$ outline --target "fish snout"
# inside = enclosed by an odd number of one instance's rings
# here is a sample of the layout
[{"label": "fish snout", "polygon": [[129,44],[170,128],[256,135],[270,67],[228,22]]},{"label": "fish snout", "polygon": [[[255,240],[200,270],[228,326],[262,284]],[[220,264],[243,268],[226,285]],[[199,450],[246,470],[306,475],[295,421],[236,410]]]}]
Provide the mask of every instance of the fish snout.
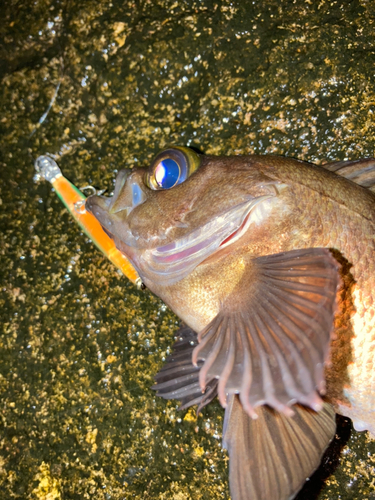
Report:
[{"label": "fish snout", "polygon": [[127,169],[124,169],[119,172],[116,179],[114,193],[109,206],[109,214],[116,214],[125,210],[127,217],[135,207],[143,203],[147,200],[145,183],[143,181],[143,171]]}]

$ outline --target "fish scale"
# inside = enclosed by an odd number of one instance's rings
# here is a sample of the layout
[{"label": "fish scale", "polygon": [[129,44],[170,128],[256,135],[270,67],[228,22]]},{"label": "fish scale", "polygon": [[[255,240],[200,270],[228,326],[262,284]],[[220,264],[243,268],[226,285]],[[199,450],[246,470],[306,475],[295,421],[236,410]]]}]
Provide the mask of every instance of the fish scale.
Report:
[{"label": "fish scale", "polygon": [[[333,248],[345,255],[352,265],[348,271],[349,276],[345,281],[346,290],[352,284],[353,304],[347,304],[348,299],[339,302],[339,318],[345,317],[346,321],[340,321],[336,329],[336,338],[332,342],[332,366],[326,369],[328,385],[328,396],[331,396],[337,411],[346,416],[350,417],[358,430],[368,429],[375,437],[375,417],[373,408],[375,408],[375,349],[374,298],[375,280],[374,276],[375,246],[374,238],[375,228],[373,223],[339,204],[316,193],[303,186],[295,184],[292,191],[303,212],[309,214],[309,218],[305,221],[304,228],[308,233],[308,246]],[[297,237],[291,245],[284,248],[289,250],[302,247]],[[317,236],[315,229],[316,220],[322,220],[322,232]],[[319,217],[322,212],[329,215],[323,218]],[[347,381],[342,388],[342,380]],[[351,274],[354,282],[349,279]],[[346,341],[350,337],[350,344]],[[342,363],[343,358],[346,362]]]}]

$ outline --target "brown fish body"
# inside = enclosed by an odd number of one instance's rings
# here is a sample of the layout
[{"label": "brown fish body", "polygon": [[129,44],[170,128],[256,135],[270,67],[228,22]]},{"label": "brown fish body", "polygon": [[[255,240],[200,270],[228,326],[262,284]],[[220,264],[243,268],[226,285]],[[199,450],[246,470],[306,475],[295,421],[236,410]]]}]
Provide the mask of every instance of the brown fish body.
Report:
[{"label": "brown fish body", "polygon": [[250,226],[245,236],[232,246],[217,252],[201,264],[187,278],[168,286],[162,286],[144,278],[145,284],[168,304],[190,327],[199,332],[217,315],[224,298],[234,293],[234,302],[240,300],[243,272],[245,265],[250,266],[249,258],[302,248],[321,247],[332,249],[336,258],[343,266],[344,287],[340,294],[339,311],[336,321],[336,336],[331,345],[331,366],[327,369],[328,396],[334,403],[337,411],[351,418],[358,430],[368,429],[375,436],[375,342],[374,306],[375,274],[375,196],[366,189],[321,168],[290,159],[271,157],[250,157],[205,158],[206,164],[223,165],[256,170],[276,183],[280,193],[270,208],[271,212],[266,223]]},{"label": "brown fish body", "polygon": [[[177,315],[199,335],[192,348],[182,346],[179,361],[171,360],[163,376],[168,384],[184,385],[178,369],[192,371],[191,358],[198,366],[194,381],[198,377],[202,389],[217,391],[222,405],[227,407],[224,440],[230,453],[232,498],[237,499],[293,498],[305,479],[317,467],[321,455],[334,433],[334,419],[326,405],[316,416],[297,406],[295,419],[278,415],[258,406],[266,403],[287,416],[289,408],[295,401],[319,410],[322,406],[315,390],[324,391],[323,365],[327,358],[329,343],[331,364],[326,368],[325,375],[328,399],[338,412],[350,417],[358,430],[368,429],[375,437],[375,335],[374,320],[375,196],[370,191],[324,169],[294,160],[275,157],[249,156],[245,157],[202,157],[200,169],[171,189],[152,191],[144,181],[144,172],[139,169],[129,175],[124,187],[116,191],[113,201],[96,196],[89,198],[87,206],[113,238],[118,248],[131,259],[147,287],[166,302]],[[299,442],[302,450],[310,449],[307,460],[290,457],[290,469],[282,458]],[[341,281],[336,310],[337,266],[329,253],[321,248],[329,249],[341,268]],[[256,417],[255,406],[260,417],[258,432],[247,414]],[[269,429],[270,433],[261,443],[256,440],[262,429]],[[330,343],[330,332],[335,311],[335,335]],[[260,457],[255,463],[249,448]],[[265,440],[275,440],[270,450]],[[207,404],[201,395],[200,405]],[[279,462],[272,455],[282,457]]]}]

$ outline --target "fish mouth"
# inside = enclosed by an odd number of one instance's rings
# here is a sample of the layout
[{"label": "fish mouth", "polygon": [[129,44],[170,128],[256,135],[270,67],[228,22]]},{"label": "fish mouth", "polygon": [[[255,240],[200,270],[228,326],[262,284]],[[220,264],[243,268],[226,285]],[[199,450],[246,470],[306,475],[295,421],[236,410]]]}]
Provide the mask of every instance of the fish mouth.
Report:
[{"label": "fish mouth", "polygon": [[272,196],[266,195],[251,199],[232,208],[211,221],[183,237],[163,246],[145,250],[140,258],[142,269],[147,278],[162,285],[170,285],[182,279],[192,272],[196,267],[220,248],[221,249],[237,241],[247,230],[250,224],[254,222],[256,218],[252,217],[254,207]]}]

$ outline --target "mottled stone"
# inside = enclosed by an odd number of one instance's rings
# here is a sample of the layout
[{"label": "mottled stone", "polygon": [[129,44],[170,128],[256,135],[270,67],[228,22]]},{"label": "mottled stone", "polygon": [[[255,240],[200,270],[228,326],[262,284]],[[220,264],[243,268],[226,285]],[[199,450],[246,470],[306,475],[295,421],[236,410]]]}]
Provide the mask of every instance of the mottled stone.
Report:
[{"label": "mottled stone", "polygon": [[[78,186],[91,184],[111,191],[117,168],[147,165],[153,155],[167,144],[189,145],[211,154],[274,153],[315,161],[365,157],[374,155],[375,88],[373,84],[375,45],[373,4],[367,1],[269,2],[192,0],[177,2],[172,0],[105,2],[83,0],[76,4],[42,0],[35,2],[8,2],[2,9],[0,60],[1,95],[0,218],[1,319],[0,354],[1,419],[0,456],[0,485],[3,498],[70,499],[207,499],[228,498],[227,455],[220,448],[223,412],[217,403],[209,406],[197,419],[193,411],[177,412],[177,402],[160,400],[149,388],[170,347],[178,321],[158,299],[129,285],[81,233],[47,183],[34,183],[33,157],[52,153],[67,177]],[[317,474],[307,484],[299,499],[362,499],[374,496],[375,444],[364,434],[353,432],[348,440],[348,422],[341,418],[339,433]],[[340,448],[345,447],[336,470]]]}]

